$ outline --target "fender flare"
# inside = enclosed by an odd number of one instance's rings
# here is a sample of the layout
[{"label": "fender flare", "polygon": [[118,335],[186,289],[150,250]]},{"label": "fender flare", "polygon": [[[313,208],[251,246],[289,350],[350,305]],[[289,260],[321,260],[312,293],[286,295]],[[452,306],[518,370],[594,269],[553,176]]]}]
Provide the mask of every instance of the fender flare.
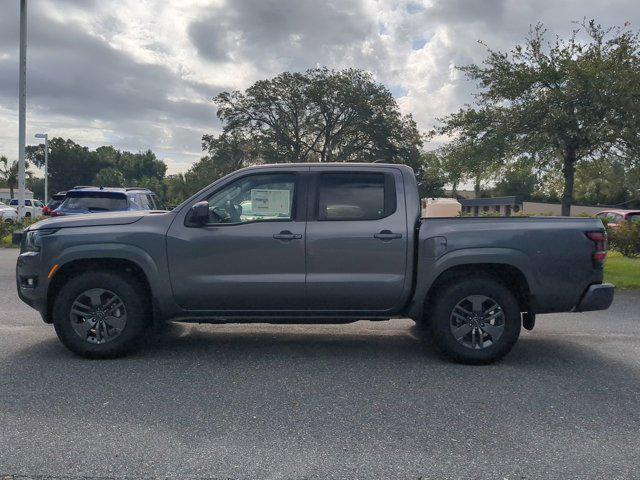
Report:
[{"label": "fender flare", "polygon": [[526,280],[532,296],[539,290],[539,284],[531,258],[521,251],[509,248],[480,248],[466,248],[450,251],[434,259],[427,260],[424,256],[417,266],[415,292],[408,309],[407,316],[414,319],[422,318],[426,299],[431,288],[438,278],[449,269],[463,265],[494,264],[506,265],[517,269],[521,272]]},{"label": "fender flare", "polygon": [[167,282],[168,272],[161,272],[157,263],[150,254],[138,247],[129,244],[113,243],[91,243],[72,246],[65,249],[53,260],[51,267],[55,264],[59,264],[61,268],[70,263],[79,260],[103,260],[114,259],[130,261],[139,267],[145,275],[150,288],[150,293],[155,311],[163,318],[166,312],[171,311],[173,306],[171,302],[173,297],[170,286]]}]

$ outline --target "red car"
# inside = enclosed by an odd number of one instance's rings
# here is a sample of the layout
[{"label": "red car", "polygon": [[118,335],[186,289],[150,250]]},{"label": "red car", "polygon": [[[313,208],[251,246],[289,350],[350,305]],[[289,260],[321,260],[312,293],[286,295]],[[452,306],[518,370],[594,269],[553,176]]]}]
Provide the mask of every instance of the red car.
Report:
[{"label": "red car", "polygon": [[64,200],[66,196],[66,192],[64,190],[63,192],[59,192],[53,195],[50,200],[47,204],[43,209],[42,213],[46,216],[56,216],[51,214],[55,209],[59,207]]},{"label": "red car", "polygon": [[608,226],[614,228],[618,227],[621,222],[624,221],[640,222],[640,210],[630,210],[613,209],[609,210],[605,210],[598,213],[594,216],[608,222]]}]

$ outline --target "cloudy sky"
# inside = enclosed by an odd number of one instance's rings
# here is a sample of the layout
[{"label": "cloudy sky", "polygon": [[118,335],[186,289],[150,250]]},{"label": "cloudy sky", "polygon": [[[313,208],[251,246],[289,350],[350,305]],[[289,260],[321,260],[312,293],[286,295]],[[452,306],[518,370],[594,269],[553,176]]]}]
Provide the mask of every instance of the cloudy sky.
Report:
[{"label": "cloudy sky", "polygon": [[[211,98],[221,90],[244,89],[255,81],[286,71],[299,71],[316,66],[365,68],[390,88],[404,112],[412,112],[422,129],[432,128],[435,118],[454,110],[469,101],[473,87],[453,67],[481,60],[485,51],[476,43],[480,38],[492,47],[505,49],[522,40],[531,23],[544,22],[552,34],[566,35],[573,28],[572,21],[588,17],[607,25],[628,22],[637,30],[640,26],[640,1],[631,0],[331,0],[46,0],[29,0],[27,139],[31,143],[35,132],[46,131],[52,136],[63,136],[92,147],[107,144],[133,151],[151,148],[168,163],[170,172],[184,171],[201,156],[201,134],[220,131]],[[0,153],[17,159],[19,0],[0,0]]]}]

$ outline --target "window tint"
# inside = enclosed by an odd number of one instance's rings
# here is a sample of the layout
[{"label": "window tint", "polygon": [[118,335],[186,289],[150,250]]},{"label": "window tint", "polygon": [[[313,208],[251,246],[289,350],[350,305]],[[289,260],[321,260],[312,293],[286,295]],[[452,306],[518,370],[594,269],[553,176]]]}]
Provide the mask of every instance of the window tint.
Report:
[{"label": "window tint", "polygon": [[139,198],[139,204],[142,209],[148,210],[152,210],[154,209],[153,205],[150,200],[149,196],[146,194],[138,194],[135,196]]},{"label": "window tint", "polygon": [[96,193],[84,192],[86,193],[70,193],[59,208],[65,209],[85,211],[95,212],[102,211],[114,211],[127,210],[127,198],[123,195],[118,194]]},{"label": "window tint", "polygon": [[150,196],[151,197],[154,203],[156,211],[157,210],[165,210],[167,209],[165,205],[159,197],[154,194]]},{"label": "window tint", "polygon": [[341,220],[374,220],[383,218],[393,213],[396,209],[395,200],[395,188],[392,176],[379,173],[328,173],[320,175],[318,191],[318,220],[322,221]]},{"label": "window tint", "polygon": [[25,206],[32,206],[32,204],[31,200],[25,200]]},{"label": "window tint", "polygon": [[244,177],[239,179],[215,193],[209,199],[209,224],[233,224],[257,221],[282,220],[291,220],[293,216],[293,206],[295,191],[295,174],[260,174]]}]

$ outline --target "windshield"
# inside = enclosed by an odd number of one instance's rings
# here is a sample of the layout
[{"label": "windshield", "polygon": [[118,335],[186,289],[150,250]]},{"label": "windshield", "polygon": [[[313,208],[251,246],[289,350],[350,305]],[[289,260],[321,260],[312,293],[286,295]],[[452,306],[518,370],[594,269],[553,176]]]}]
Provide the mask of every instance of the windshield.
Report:
[{"label": "windshield", "polygon": [[62,209],[76,210],[97,212],[98,211],[118,211],[127,209],[127,200],[124,195],[107,193],[93,193],[88,192],[84,193],[79,193],[69,194],[60,207]]}]

